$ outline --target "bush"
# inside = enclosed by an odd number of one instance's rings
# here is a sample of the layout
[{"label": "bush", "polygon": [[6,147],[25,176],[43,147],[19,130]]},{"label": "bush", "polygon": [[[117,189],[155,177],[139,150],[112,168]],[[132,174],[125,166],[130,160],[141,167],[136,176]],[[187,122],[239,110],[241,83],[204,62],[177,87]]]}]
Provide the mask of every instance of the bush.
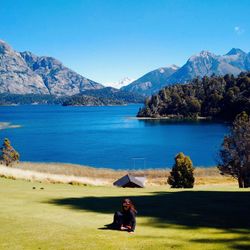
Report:
[{"label": "bush", "polygon": [[194,167],[193,169],[193,164],[189,156],[185,156],[183,153],[179,153],[175,158],[175,163],[169,176],[167,181],[170,186],[171,184],[171,188],[193,188],[195,179],[193,175]]},{"label": "bush", "polygon": [[7,165],[5,166],[9,166],[11,165],[19,160],[19,154],[11,145],[11,143],[9,139],[5,138],[3,145],[1,149],[1,155],[0,157],[1,163]]}]

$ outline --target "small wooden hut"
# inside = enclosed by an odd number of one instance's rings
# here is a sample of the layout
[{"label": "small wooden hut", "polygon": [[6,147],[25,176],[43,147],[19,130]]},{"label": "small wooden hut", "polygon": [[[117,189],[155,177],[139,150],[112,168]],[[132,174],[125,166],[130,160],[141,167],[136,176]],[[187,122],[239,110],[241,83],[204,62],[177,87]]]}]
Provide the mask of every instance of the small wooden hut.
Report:
[{"label": "small wooden hut", "polygon": [[136,177],[129,174],[127,174],[119,179],[113,183],[114,186],[123,187],[137,188],[141,188],[145,187],[145,183],[146,179],[145,177]]}]

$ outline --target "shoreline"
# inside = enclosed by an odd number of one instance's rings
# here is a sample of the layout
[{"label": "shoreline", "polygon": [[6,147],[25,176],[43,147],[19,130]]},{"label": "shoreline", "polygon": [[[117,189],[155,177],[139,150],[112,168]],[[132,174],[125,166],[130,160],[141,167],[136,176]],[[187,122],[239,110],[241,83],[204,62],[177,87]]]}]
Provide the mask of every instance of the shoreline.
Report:
[{"label": "shoreline", "polygon": [[0,122],[0,130],[8,129],[13,128],[19,128],[22,126],[20,125],[16,125],[12,124],[9,122]]},{"label": "shoreline", "polygon": [[129,117],[130,119],[141,120],[161,120],[178,121],[204,121],[202,120],[206,121],[210,121],[214,120],[210,117],[201,117],[193,118],[189,118],[181,117],[183,118],[173,117],[168,117],[170,116],[163,117],[159,116],[161,117],[140,117],[134,116],[136,117]]},{"label": "shoreline", "polygon": [[[0,177],[3,177],[13,179],[24,179],[28,181],[33,181],[55,183],[64,183],[74,185],[83,185],[106,186],[112,186],[114,181],[129,173],[138,176],[143,176],[147,178],[146,186],[168,186],[167,179],[169,175],[170,169],[156,169],[134,170],[117,170],[106,168],[98,168],[80,165],[65,163],[46,163],[24,162],[20,162],[11,167],[0,165]],[[196,167],[194,172],[195,180],[195,185],[202,186],[219,186],[227,184],[237,186],[237,181],[229,176],[224,176],[220,175],[219,170],[215,167],[204,168],[202,167]]]},{"label": "shoreline", "polygon": [[[153,168],[147,167],[149,168],[141,168],[135,169],[131,168],[120,168],[104,167],[89,165],[82,164],[78,163],[64,162],[57,162],[49,161],[51,162],[44,161],[46,162],[38,161],[19,161],[19,162],[14,165],[14,166],[19,168],[23,166],[27,167],[28,165],[36,167],[40,165],[41,166],[46,166],[44,165],[51,166],[57,166],[70,167],[84,169],[90,169],[98,171],[122,172],[137,172],[162,171],[171,171],[172,167],[172,166],[159,167]],[[210,165],[208,166],[193,166],[195,170],[196,169],[202,169],[207,170],[212,169],[216,169],[216,165]]]}]

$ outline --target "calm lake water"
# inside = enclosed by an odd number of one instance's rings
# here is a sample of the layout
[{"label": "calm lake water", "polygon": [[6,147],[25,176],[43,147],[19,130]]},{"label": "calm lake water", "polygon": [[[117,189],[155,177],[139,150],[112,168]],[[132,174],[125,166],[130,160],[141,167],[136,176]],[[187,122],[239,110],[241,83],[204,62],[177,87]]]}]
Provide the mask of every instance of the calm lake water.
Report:
[{"label": "calm lake water", "polygon": [[119,106],[107,107],[78,107],[44,106],[36,105],[38,106],[18,106],[0,107],[0,121],[21,125],[21,128],[6,129],[0,131],[0,139],[7,137],[12,141],[12,144],[20,153],[22,161],[47,162],[62,162],[82,164],[97,167],[107,167],[117,169],[130,169],[153,168],[172,167],[174,156],[180,151],[190,156],[195,166],[213,166],[216,162],[217,154],[224,135],[228,132],[228,125],[219,123],[203,122],[181,122],[179,123],[164,121],[130,119],[136,115],[140,105]]}]

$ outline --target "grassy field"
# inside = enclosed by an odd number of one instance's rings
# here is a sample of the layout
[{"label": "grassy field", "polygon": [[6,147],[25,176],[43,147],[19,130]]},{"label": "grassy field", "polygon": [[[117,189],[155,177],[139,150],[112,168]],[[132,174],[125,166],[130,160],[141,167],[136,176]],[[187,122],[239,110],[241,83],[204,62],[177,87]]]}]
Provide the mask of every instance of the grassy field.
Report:
[{"label": "grassy field", "polygon": [[[0,178],[0,249],[109,249],[213,249],[234,249],[245,250],[250,249],[250,190],[240,190],[236,187],[228,186],[217,188],[196,188],[192,190],[171,190],[165,186],[149,187],[145,189],[126,189],[111,187],[76,186],[64,184],[56,184],[32,182]],[[125,232],[107,230],[103,229],[104,225],[111,222],[113,212],[119,209],[120,203],[124,197],[130,197],[136,204],[138,212],[136,233],[132,234]]]}]

